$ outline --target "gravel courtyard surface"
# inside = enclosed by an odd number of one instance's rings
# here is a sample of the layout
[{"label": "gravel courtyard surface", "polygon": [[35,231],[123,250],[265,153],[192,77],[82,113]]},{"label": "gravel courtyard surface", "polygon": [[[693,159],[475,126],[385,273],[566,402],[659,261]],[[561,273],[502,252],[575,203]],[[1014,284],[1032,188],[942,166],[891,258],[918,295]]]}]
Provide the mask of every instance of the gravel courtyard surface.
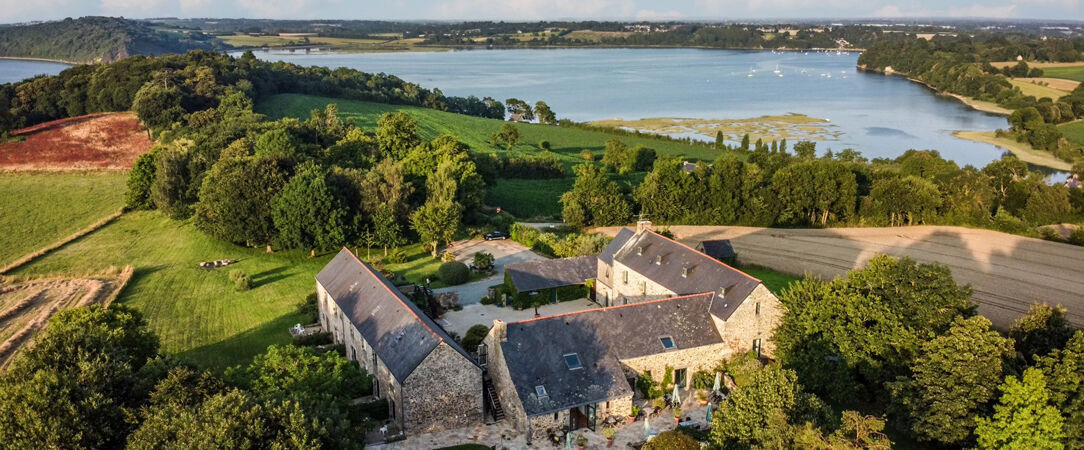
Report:
[{"label": "gravel courtyard surface", "polygon": [[[670,226],[670,230],[678,240],[691,245],[710,239],[730,239],[742,263],[765,266],[781,272],[799,275],[808,272],[828,278],[862,266],[876,254],[910,257],[921,262],[938,262],[949,266],[958,283],[971,285],[974,290],[973,300],[979,304],[979,312],[1000,328],[1006,329],[1035,302],[1063,305],[1068,310],[1067,317],[1077,327],[1084,327],[1084,247],[1046,241],[987,230],[939,226],[924,226],[885,228],[779,229],[745,227],[697,226]],[[609,227],[595,230],[613,236],[620,228]]]},{"label": "gravel courtyard surface", "polygon": [[457,260],[469,265],[472,263],[474,254],[481,251],[488,252],[494,256],[494,275],[478,281],[461,285],[438,289],[434,289],[434,293],[455,292],[459,294],[459,303],[464,306],[478,303],[483,296],[487,295],[487,290],[489,286],[502,283],[504,279],[504,269],[506,265],[516,263],[542,260],[546,258],[511,240],[496,240],[490,241],[480,240],[456,241],[449,250],[455,255]]}]

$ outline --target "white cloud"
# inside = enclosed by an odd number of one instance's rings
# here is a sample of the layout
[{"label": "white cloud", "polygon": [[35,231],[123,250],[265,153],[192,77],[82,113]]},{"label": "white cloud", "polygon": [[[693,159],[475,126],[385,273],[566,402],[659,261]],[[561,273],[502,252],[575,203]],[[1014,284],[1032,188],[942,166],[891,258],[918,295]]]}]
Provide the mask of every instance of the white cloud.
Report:
[{"label": "white cloud", "polygon": [[[236,0],[237,5],[251,14],[249,17],[280,19],[303,18],[308,19],[323,18],[336,18],[333,14],[329,17],[328,12],[335,11],[337,6],[343,3],[339,0]],[[352,13],[358,16],[349,18],[366,19],[362,11]],[[197,2],[202,0],[187,0],[191,2]]]},{"label": "white cloud", "polygon": [[891,18],[904,17],[966,17],[989,18],[1006,18],[1015,17],[1016,5],[1012,4],[997,6],[987,6],[979,4],[973,4],[965,6],[955,6],[944,9],[912,8],[906,10],[894,5],[887,5],[877,9],[872,15],[876,17],[887,17]]}]

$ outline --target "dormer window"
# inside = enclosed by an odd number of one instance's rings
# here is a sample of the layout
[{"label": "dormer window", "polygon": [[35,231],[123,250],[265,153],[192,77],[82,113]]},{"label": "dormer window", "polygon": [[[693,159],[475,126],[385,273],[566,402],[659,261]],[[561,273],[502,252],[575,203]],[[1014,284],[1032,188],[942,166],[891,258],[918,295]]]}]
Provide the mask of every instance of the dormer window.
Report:
[{"label": "dormer window", "polygon": [[535,387],[536,395],[539,397],[548,397],[548,393],[543,385],[538,385],[536,386]]},{"label": "dormer window", "polygon": [[657,265],[661,265],[662,261],[662,255],[657,255],[655,259],[655,264]]},{"label": "dormer window", "polygon": [[643,255],[643,246],[638,246],[637,249],[637,255]]},{"label": "dormer window", "polygon": [[719,297],[724,297],[726,293],[726,288],[720,288],[718,292]]},{"label": "dormer window", "polygon": [[571,353],[563,355],[564,360],[569,370],[575,370],[584,368],[583,367],[577,353]]},{"label": "dormer window", "polygon": [[675,349],[676,345],[671,336],[664,336],[660,337],[660,341],[664,349]]},{"label": "dormer window", "polygon": [[689,273],[689,268],[687,267],[682,267],[681,274],[682,278],[687,278]]}]

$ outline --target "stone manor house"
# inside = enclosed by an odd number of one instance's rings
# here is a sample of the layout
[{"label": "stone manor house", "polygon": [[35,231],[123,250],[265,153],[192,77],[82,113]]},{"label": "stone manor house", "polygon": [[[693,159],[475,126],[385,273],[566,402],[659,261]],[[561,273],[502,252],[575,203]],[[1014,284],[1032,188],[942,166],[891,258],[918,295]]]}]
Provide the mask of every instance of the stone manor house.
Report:
[{"label": "stone manor house", "polygon": [[487,414],[503,419],[532,439],[542,439],[561,429],[595,428],[605,417],[627,417],[633,404],[635,378],[644,373],[661,382],[667,367],[673,368],[675,384],[687,388],[695,372],[713,368],[720,360],[751,351],[770,357],[774,348],[769,339],[782,317],[783,307],[761,282],[704,253],[651,231],[650,224],[639,224],[636,231],[624,228],[594,262],[584,267],[583,261],[551,260],[552,267],[532,266],[536,282],[550,274],[561,274],[553,285],[567,284],[571,266],[583,281],[593,279],[596,309],[509,323],[497,320],[474,356],[456,343],[385,278],[344,249],[316,276],[321,325],[346,347],[347,356],[375,375],[378,387],[374,395],[388,399],[392,419],[409,434],[480,423]]}]

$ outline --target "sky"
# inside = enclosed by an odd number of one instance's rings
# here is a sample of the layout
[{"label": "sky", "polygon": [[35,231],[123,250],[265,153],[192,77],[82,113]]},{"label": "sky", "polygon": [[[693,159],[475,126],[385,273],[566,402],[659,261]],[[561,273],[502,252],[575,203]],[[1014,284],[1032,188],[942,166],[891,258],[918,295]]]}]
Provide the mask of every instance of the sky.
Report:
[{"label": "sky", "polygon": [[930,18],[974,17],[1010,19],[1059,19],[1084,20],[1084,0],[592,0],[103,0],[0,0],[0,22],[61,19],[89,15],[122,16],[132,18],[163,17],[210,17],[294,19],[433,20],[504,20],[508,21],[561,20],[711,20],[833,18]]}]

